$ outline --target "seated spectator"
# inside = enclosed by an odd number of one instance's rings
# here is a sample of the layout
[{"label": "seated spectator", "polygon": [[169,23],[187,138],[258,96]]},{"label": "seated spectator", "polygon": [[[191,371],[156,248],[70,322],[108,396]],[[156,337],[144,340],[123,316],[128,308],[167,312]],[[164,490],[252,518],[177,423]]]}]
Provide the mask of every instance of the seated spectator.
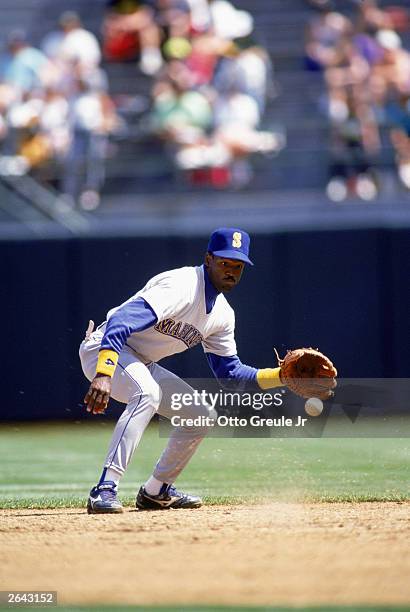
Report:
[{"label": "seated spectator", "polygon": [[154,19],[154,12],[149,6],[137,0],[109,0],[102,27],[104,57],[109,61],[130,61],[140,58],[140,69],[145,73],[151,75],[156,73],[162,65],[162,59],[160,51],[161,38],[159,28]]},{"label": "seated spectator", "polygon": [[263,48],[256,46],[252,46],[241,49],[237,44],[231,43],[230,47],[222,53],[215,72],[213,83],[216,90],[220,93],[225,93],[228,91],[235,90],[251,96],[257,103],[261,114],[264,112],[267,94],[269,87],[272,83],[272,66],[268,55]]},{"label": "seated spectator", "polygon": [[67,99],[56,89],[50,87],[45,90],[43,100],[43,105],[39,119],[39,131],[46,137],[50,147],[54,161],[58,160],[62,160],[67,151],[70,140],[70,134],[68,122],[68,115],[69,107]]},{"label": "seated spectator", "polygon": [[372,83],[377,86],[378,97],[377,101],[383,104],[383,100],[391,87],[403,93],[410,92],[410,53],[402,47],[402,42],[399,35],[393,30],[381,30],[376,34],[376,39],[380,46],[383,52],[379,61],[373,66],[372,73]]},{"label": "seated spectator", "polygon": [[14,155],[19,155],[25,158],[29,168],[34,168],[41,165],[50,158],[51,151],[45,138],[39,132],[39,124],[43,103],[41,90],[24,93],[20,99],[14,101],[8,109],[7,118],[7,122],[9,131],[8,146],[8,153]]},{"label": "seated spectator", "polygon": [[153,89],[153,123],[158,133],[165,138],[179,144],[195,144],[202,141],[212,125],[213,120],[212,107],[210,102],[204,94],[198,91],[190,90],[183,78],[188,75],[186,68],[180,65],[175,67],[175,62],[172,67],[174,77],[160,82]]},{"label": "seated spectator", "polygon": [[34,88],[43,86],[43,75],[49,63],[46,56],[39,50],[29,45],[25,33],[20,30],[15,30],[8,36],[7,45],[9,55],[3,58],[1,80],[13,87],[22,92],[28,92]]},{"label": "seated spectator", "polygon": [[265,153],[276,151],[280,149],[283,143],[279,142],[276,136],[270,132],[258,130],[261,118],[258,105],[254,98],[249,95],[234,90],[223,96],[218,96],[215,102],[215,109],[214,124],[215,128],[214,139],[220,142],[227,148],[232,159],[258,152]]},{"label": "seated spectator", "polygon": [[350,20],[339,12],[334,11],[330,2],[327,0],[317,6],[318,15],[309,22],[306,29],[305,38],[305,64],[307,69],[313,71],[320,71],[340,63],[340,41],[351,35],[353,25]]},{"label": "seated spectator", "polygon": [[217,37],[209,33],[194,37],[191,42],[191,51],[185,61],[187,67],[191,76],[191,86],[198,87],[202,85],[206,85],[211,83],[214,76],[216,66],[220,56],[226,46],[226,42]]},{"label": "seated spectator", "polygon": [[326,190],[329,198],[334,201],[341,202],[349,196],[355,196],[368,201],[372,200],[377,196],[378,190],[377,180],[372,169],[372,156],[378,152],[380,147],[379,131],[373,109],[363,93],[353,85],[349,85],[333,94],[340,96],[336,114],[334,106],[333,112],[330,116],[331,124],[331,150],[330,179]]},{"label": "seated spectator", "polygon": [[59,23],[59,30],[52,32],[46,36],[42,43],[42,49],[47,56],[54,60],[78,64],[86,71],[91,70],[99,65],[101,60],[101,54],[98,41],[94,35],[83,27],[81,20],[77,13],[70,11],[66,11],[60,16]]},{"label": "seated spectator", "polygon": [[34,90],[11,104],[7,114],[7,124],[10,134],[8,153],[24,157],[27,163],[27,167],[31,169],[39,167],[50,161],[62,156],[66,151],[69,138],[69,132],[67,122],[67,114],[68,106],[66,100],[57,90],[48,89],[44,90]]}]

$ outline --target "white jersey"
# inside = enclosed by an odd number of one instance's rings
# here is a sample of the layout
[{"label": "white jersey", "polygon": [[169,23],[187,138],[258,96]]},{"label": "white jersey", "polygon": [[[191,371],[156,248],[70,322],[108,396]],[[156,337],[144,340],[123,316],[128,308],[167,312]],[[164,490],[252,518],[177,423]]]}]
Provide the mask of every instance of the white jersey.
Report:
[{"label": "white jersey", "polygon": [[197,267],[186,267],[164,272],[154,277],[137,293],[121,305],[110,310],[107,315],[107,321],[121,306],[141,297],[150,305],[157,317],[157,322],[154,326],[142,331],[131,334],[125,343],[133,349],[145,363],[158,361],[163,358],[186,350],[202,342],[204,352],[209,352],[222,356],[235,356],[237,352],[234,336],[235,320],[234,312],[223,295],[219,293],[210,314],[206,314],[204,269],[201,265]]}]

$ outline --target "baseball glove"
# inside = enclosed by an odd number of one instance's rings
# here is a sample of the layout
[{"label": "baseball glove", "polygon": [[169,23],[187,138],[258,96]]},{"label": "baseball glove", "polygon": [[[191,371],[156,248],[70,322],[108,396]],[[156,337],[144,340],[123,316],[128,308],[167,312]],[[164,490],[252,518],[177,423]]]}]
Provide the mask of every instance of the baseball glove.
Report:
[{"label": "baseball glove", "polygon": [[284,358],[280,359],[277,353],[278,363],[280,367],[280,377],[283,383],[287,385],[289,389],[297,395],[306,398],[315,397],[324,400],[328,399],[334,395],[333,389],[336,387],[336,381],[337,371],[332,362],[323,354],[318,350],[311,348],[299,348],[301,349],[289,350]]}]

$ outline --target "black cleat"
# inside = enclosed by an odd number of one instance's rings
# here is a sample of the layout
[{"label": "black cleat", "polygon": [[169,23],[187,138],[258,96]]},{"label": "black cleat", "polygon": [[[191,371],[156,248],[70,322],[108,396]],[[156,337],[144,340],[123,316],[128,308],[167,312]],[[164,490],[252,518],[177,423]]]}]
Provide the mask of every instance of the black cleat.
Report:
[{"label": "black cleat", "polygon": [[200,497],[183,493],[179,491],[171,484],[163,483],[159,495],[149,495],[142,486],[139,491],[136,500],[136,507],[141,510],[151,510],[176,509],[184,509],[197,508],[202,505],[202,500]]}]

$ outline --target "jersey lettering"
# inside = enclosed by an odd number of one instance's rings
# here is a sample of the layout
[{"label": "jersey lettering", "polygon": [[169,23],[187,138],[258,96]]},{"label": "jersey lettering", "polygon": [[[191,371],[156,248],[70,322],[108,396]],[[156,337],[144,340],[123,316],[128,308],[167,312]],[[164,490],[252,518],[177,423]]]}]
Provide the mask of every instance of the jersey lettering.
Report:
[{"label": "jersey lettering", "polygon": [[178,339],[184,342],[187,347],[190,348],[202,342],[203,338],[202,334],[191,324],[180,322],[176,322],[171,318],[167,318],[157,323],[154,327],[155,330],[161,333]]}]

